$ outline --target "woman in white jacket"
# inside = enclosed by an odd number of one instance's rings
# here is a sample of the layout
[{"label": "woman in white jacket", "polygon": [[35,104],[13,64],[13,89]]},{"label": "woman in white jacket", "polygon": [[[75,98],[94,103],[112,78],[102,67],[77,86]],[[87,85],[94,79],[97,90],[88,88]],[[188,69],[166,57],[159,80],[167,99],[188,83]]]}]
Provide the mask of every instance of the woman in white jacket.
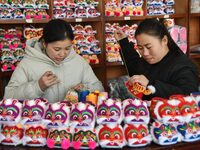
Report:
[{"label": "woman in white jacket", "polygon": [[64,99],[67,91],[71,88],[81,88],[83,87],[87,88],[91,91],[97,90],[104,91],[103,87],[100,81],[98,80],[90,66],[82,57],[75,53],[72,47],[72,41],[74,37],[73,32],[71,27],[68,23],[63,20],[59,19],[55,19],[47,23],[43,30],[43,37],[39,40],[33,39],[27,41],[25,50],[26,54],[23,60],[19,64],[16,69],[13,73],[11,78],[5,90],[4,98],[28,99],[32,99],[40,97],[47,98],[49,102],[56,102]]}]

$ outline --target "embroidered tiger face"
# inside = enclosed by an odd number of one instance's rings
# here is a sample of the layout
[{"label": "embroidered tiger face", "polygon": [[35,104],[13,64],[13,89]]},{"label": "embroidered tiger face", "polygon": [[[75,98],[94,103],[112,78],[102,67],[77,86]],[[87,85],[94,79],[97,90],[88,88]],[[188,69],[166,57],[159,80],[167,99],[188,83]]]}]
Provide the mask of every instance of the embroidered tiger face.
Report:
[{"label": "embroidered tiger face", "polygon": [[55,127],[56,126],[69,125],[69,114],[70,110],[66,103],[58,102],[59,103],[49,104],[49,105],[46,112],[45,117],[45,119],[49,122],[48,125],[49,126]]},{"label": "embroidered tiger face", "polygon": [[84,148],[91,147],[93,144],[96,148],[97,142],[97,136],[95,132],[95,130],[89,129],[91,130],[85,129],[79,129],[75,128],[75,132],[74,135],[73,140],[76,144],[76,142],[80,142],[80,148]]},{"label": "embroidered tiger face", "polygon": [[107,148],[121,148],[123,147],[125,143],[124,142],[123,130],[121,126],[116,124],[115,125],[113,124],[103,124],[105,125],[101,125],[97,127],[97,128],[99,143],[102,146],[100,147]]},{"label": "embroidered tiger face", "polygon": [[95,110],[94,106],[93,106],[89,104],[85,104],[81,102],[80,102],[77,104],[72,105],[72,107],[70,115],[70,121],[72,124],[74,126],[78,128],[79,127],[92,127],[93,129],[95,122],[95,117],[94,119]]},{"label": "embroidered tiger face", "polygon": [[3,125],[3,127],[1,131],[0,138],[1,136],[1,143],[5,144],[6,145],[16,145],[21,144],[23,136],[24,136],[24,131],[21,124],[16,124],[18,125]]},{"label": "embroidered tiger face", "polygon": [[200,116],[200,110],[194,98],[190,96],[184,97],[184,100],[181,101],[180,107],[180,111],[183,116],[185,121],[188,122],[191,120],[195,120],[199,118]]},{"label": "embroidered tiger face", "polygon": [[25,133],[24,138],[25,136],[24,140],[26,141],[25,143],[26,145],[35,146],[33,145],[38,146],[42,146],[46,145],[46,140],[48,133],[48,132],[47,128],[42,125],[26,125],[25,128]]},{"label": "embroidered tiger face", "polygon": [[169,145],[177,143],[178,139],[178,136],[177,131],[174,125],[170,124],[163,124],[157,121],[153,123],[151,127],[151,134],[153,138],[153,141],[158,144],[161,145]]},{"label": "embroidered tiger face", "polygon": [[177,123],[182,122],[182,116],[180,112],[179,106],[180,102],[179,100],[171,99],[173,100],[168,100],[158,101],[155,106],[154,113],[159,121],[163,122],[164,124],[169,123]]},{"label": "embroidered tiger face", "polygon": [[21,111],[22,105],[18,100],[14,99],[3,99],[0,103],[0,122],[14,122],[16,123],[20,121],[21,117]]},{"label": "embroidered tiger face", "polygon": [[181,124],[183,125],[179,125],[178,124],[177,129],[181,136],[182,141],[188,142],[192,142],[195,141],[200,140],[200,125],[199,121],[190,121],[192,122]]},{"label": "embroidered tiger face", "polygon": [[72,142],[72,134],[70,128],[67,128],[63,126],[63,127],[54,128],[54,127],[50,129],[49,128],[49,132],[47,142],[47,146],[51,148],[63,147],[62,146],[63,144],[67,142],[69,143]]},{"label": "embroidered tiger face", "polygon": [[123,103],[124,120],[127,123],[131,124],[136,123],[136,124],[139,123],[143,123],[148,124],[150,119],[149,114],[149,113],[146,102],[143,101],[138,99],[126,99],[128,100],[124,100]]},{"label": "embroidered tiger face", "polygon": [[144,146],[150,143],[151,141],[152,140],[147,127],[146,125],[138,124],[130,125],[132,124],[126,124],[124,128],[124,133],[126,140],[127,141],[129,146],[133,147]]},{"label": "embroidered tiger face", "polygon": [[36,99],[34,100],[24,100],[23,104],[22,113],[22,119],[27,123],[37,122],[42,120],[44,117],[47,105],[47,101],[44,101],[40,99]]},{"label": "embroidered tiger face", "polygon": [[104,100],[99,103],[97,109],[97,122],[98,124],[115,123],[121,123],[122,117],[121,102],[117,100],[107,99],[109,100]]}]

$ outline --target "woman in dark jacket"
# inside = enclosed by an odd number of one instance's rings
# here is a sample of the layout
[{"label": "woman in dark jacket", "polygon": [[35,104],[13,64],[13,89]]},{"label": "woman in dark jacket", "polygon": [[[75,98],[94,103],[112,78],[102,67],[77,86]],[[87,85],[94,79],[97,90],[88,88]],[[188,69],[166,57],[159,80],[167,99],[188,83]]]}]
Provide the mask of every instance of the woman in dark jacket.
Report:
[{"label": "woman in dark jacket", "polygon": [[156,19],[146,19],[140,23],[135,33],[136,41],[137,41],[138,53],[134,48],[134,43],[129,43],[128,39],[125,34],[121,31],[115,31],[115,38],[119,43],[121,47],[122,51],[122,56],[125,62],[130,78],[129,82],[133,84],[133,83],[137,82],[141,85],[151,90],[152,94],[147,96],[143,96],[143,99],[149,100],[153,97],[157,96],[161,97],[166,98],[173,94],[190,94],[190,93],[198,90],[198,72],[196,67],[187,57],[180,49],[171,37],[168,31],[164,25]]}]

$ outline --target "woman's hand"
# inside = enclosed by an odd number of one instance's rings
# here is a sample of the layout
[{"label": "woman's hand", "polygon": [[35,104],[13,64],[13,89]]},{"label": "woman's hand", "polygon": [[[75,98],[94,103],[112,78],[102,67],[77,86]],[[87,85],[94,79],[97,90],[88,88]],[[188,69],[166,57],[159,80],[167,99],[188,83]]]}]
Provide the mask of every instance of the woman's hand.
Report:
[{"label": "woman's hand", "polygon": [[44,91],[51,86],[56,84],[60,82],[56,75],[51,72],[52,71],[48,71],[44,73],[41,77],[38,82],[39,82],[40,89],[43,91]]},{"label": "woman's hand", "polygon": [[80,84],[75,85],[77,86],[72,87],[72,89],[80,91],[78,90],[80,90],[84,88],[84,86],[81,82]]},{"label": "woman's hand", "polygon": [[145,87],[147,87],[147,86],[149,82],[149,80],[143,75],[136,75],[132,76],[129,80],[129,83],[133,85],[135,82],[136,84],[136,82]]},{"label": "woman's hand", "polygon": [[120,40],[127,37],[125,33],[123,31],[119,30],[115,30],[114,32],[114,36],[117,41],[121,41]]}]

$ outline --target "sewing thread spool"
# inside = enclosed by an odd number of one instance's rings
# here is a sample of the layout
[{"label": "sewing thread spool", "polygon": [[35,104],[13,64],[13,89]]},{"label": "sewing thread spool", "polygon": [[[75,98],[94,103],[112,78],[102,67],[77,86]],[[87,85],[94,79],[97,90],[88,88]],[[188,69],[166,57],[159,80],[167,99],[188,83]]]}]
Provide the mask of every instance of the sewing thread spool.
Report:
[{"label": "sewing thread spool", "polygon": [[83,90],[85,91],[80,91],[79,94],[79,102],[81,102],[85,103],[86,101],[86,97],[89,93],[89,90]]},{"label": "sewing thread spool", "polygon": [[86,101],[91,103],[96,106],[97,102],[97,95],[96,95],[92,93],[90,93],[90,94],[86,96]]}]

